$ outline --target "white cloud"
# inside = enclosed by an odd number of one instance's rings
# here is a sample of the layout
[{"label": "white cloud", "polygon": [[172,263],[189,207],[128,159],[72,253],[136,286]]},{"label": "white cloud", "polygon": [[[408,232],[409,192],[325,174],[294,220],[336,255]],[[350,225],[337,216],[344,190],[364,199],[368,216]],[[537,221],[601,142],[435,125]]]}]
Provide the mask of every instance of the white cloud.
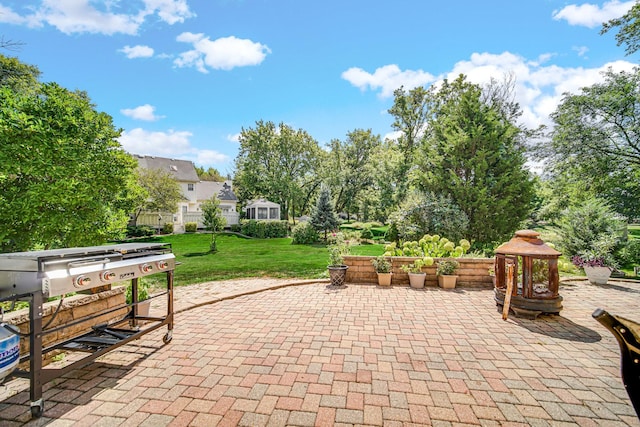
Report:
[{"label": "white cloud", "polygon": [[119,51],[124,53],[129,59],[138,58],[152,57],[154,53],[154,49],[148,46],[141,45],[137,45],[132,47],[127,45],[123,48],[119,50]]},{"label": "white cloud", "polygon": [[165,117],[155,115],[155,107],[148,104],[144,104],[146,105],[139,106],[132,109],[124,109],[120,110],[122,114],[137,120],[150,121],[155,121],[159,119]]},{"label": "white cloud", "polygon": [[149,14],[157,13],[161,20],[171,25],[184,22],[185,19],[197,16],[190,11],[186,0],[144,0],[146,7],[146,12]]},{"label": "white cloud", "polygon": [[392,132],[386,133],[383,138],[383,140],[388,140],[397,141],[403,134],[403,132],[401,131],[394,131]]},{"label": "white cloud", "polygon": [[[78,33],[97,33],[109,35],[120,33],[133,35],[137,33],[140,27],[149,16],[156,15],[163,21],[171,25],[177,22],[182,22],[186,19],[195,16],[189,9],[186,0],[143,0],[144,8],[135,10],[131,13],[118,13],[119,1],[98,2],[90,0],[41,0],[39,5],[34,7],[25,7],[23,15],[8,7],[0,6],[0,22],[40,27],[48,24],[67,34]],[[95,7],[101,4],[101,8]]]},{"label": "white cloud", "polygon": [[181,34],[177,37],[177,41],[193,44],[194,49],[181,53],[178,58],[174,60],[174,64],[179,67],[194,67],[199,71],[203,73],[208,73],[208,68],[224,70],[230,70],[236,67],[246,66],[259,65],[271,51],[267,46],[247,39],[239,39],[233,36],[221,38],[211,41],[208,37],[201,33],[197,34],[186,32]]},{"label": "white cloud", "polygon": [[617,18],[622,16],[635,4],[635,0],[623,2],[617,0],[613,0],[604,3],[601,7],[596,4],[586,3],[579,5],[574,4],[568,5],[560,10],[554,11],[552,15],[554,20],[566,20],[570,25],[577,26],[584,26],[590,28],[595,28],[612,19]]},{"label": "white cloud", "polygon": [[227,140],[232,142],[239,143],[241,133],[237,133],[235,134],[228,134],[227,136]]},{"label": "white cloud", "polygon": [[[555,110],[565,92],[578,93],[580,89],[602,81],[602,74],[609,66],[615,71],[631,71],[635,64],[624,60],[608,63],[596,68],[585,68],[581,67],[565,68],[552,64],[543,63],[551,57],[544,55],[531,62],[523,57],[507,52],[499,54],[481,53],[474,53],[469,60],[456,62],[450,71],[439,76],[430,78],[429,83],[438,85],[444,78],[452,80],[464,73],[470,82],[483,85],[489,82],[491,78],[501,81],[505,76],[512,74],[515,78],[515,99],[523,109],[521,122],[532,129],[542,124],[551,125],[549,115]],[[380,90],[380,96],[391,96],[394,89],[399,87],[396,76],[405,74],[394,65],[379,67],[373,74],[353,68],[343,73],[343,77],[360,89]],[[377,72],[384,69],[394,69],[393,73]],[[424,76],[431,74],[423,71]],[[409,85],[404,85],[408,89]]]},{"label": "white cloud", "polygon": [[399,67],[395,64],[390,64],[376,69],[373,74],[369,73],[358,67],[353,67],[343,72],[341,77],[362,90],[369,88],[373,90],[381,89],[379,96],[385,98],[393,96],[393,91],[403,86],[407,89],[411,89],[434,81],[435,77],[429,73],[419,70],[415,71],[411,70],[401,71]]},{"label": "white cloud", "polygon": [[228,156],[213,150],[209,150],[199,149],[191,145],[190,139],[193,135],[191,132],[170,130],[166,132],[156,131],[148,131],[141,128],[136,128],[129,131],[124,131],[120,137],[119,142],[126,151],[130,153],[142,155],[149,155],[190,160],[199,165],[207,166],[211,166],[224,163],[230,160]]},{"label": "white cloud", "polygon": [[574,46],[573,45],[572,50],[576,51],[579,57],[585,57],[585,56],[589,50],[589,48],[585,46]]}]

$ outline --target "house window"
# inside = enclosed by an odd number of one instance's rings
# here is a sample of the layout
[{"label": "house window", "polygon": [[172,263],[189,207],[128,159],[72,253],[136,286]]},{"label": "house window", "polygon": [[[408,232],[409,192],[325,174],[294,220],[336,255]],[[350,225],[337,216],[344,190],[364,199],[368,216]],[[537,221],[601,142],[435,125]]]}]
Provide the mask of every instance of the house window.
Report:
[{"label": "house window", "polygon": [[249,219],[255,219],[255,208],[250,208],[249,211]]},{"label": "house window", "polygon": [[279,219],[278,216],[279,218],[278,208],[272,207],[270,208],[269,209],[269,218],[272,219]]},{"label": "house window", "polygon": [[189,183],[188,185],[187,183],[187,190],[190,191],[194,191],[194,185],[193,183]]},{"label": "house window", "polygon": [[259,207],[258,210],[258,219],[268,219],[267,213],[268,211],[266,207]]}]

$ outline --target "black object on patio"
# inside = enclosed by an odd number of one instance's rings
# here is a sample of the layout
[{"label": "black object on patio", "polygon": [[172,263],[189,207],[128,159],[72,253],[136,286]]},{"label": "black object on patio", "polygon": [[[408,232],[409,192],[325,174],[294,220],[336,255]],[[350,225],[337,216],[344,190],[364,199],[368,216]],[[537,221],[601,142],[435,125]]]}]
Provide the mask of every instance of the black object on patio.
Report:
[{"label": "black object on patio", "polygon": [[640,324],[634,321],[613,315],[602,309],[598,308],[592,314],[593,318],[607,328],[614,335],[620,346],[621,358],[621,375],[624,384],[637,415],[640,419]]}]

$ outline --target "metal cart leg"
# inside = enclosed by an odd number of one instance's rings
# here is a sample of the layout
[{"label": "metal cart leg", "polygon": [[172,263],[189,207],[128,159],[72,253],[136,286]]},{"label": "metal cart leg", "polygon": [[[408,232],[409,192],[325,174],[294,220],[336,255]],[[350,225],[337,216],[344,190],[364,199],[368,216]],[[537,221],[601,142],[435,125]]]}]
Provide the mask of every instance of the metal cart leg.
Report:
[{"label": "metal cart leg", "polygon": [[29,306],[30,325],[31,329],[29,336],[30,350],[31,355],[30,360],[30,404],[32,416],[37,418],[41,416],[44,410],[44,402],[42,398],[42,390],[43,386],[41,376],[42,372],[42,325],[43,303],[43,296],[41,291],[37,291],[31,294],[31,302]]}]

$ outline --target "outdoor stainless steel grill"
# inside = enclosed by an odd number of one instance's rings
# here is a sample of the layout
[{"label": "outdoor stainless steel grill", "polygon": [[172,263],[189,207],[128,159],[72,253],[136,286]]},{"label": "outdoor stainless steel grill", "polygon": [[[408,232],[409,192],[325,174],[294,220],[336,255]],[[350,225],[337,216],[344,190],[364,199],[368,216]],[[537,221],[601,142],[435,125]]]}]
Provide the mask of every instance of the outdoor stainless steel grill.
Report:
[{"label": "outdoor stainless steel grill", "polygon": [[[173,275],[176,263],[170,245],[161,243],[128,243],[124,244],[0,254],[0,301],[27,301],[29,305],[29,333],[29,354],[21,357],[20,362],[29,361],[29,370],[18,370],[13,374],[30,378],[31,413],[35,417],[41,416],[44,409],[44,402],[42,398],[42,388],[45,383],[70,371],[84,366],[98,357],[147,333],[166,325],[168,329],[163,339],[164,343],[171,342],[173,326]],[[47,298],[82,291],[94,291],[123,281],[131,282],[132,303],[101,311],[58,327],[48,328],[42,326],[43,300]],[[140,277],[165,272],[167,279],[166,292],[155,294],[153,298],[167,296],[167,314],[161,317],[139,316],[138,285]],[[126,307],[129,314],[106,325],[93,326],[91,331],[45,348],[42,339],[44,335],[77,325],[117,311],[121,311]],[[43,355],[54,350],[77,351],[85,354],[81,359],[59,368],[43,367]]]}]

